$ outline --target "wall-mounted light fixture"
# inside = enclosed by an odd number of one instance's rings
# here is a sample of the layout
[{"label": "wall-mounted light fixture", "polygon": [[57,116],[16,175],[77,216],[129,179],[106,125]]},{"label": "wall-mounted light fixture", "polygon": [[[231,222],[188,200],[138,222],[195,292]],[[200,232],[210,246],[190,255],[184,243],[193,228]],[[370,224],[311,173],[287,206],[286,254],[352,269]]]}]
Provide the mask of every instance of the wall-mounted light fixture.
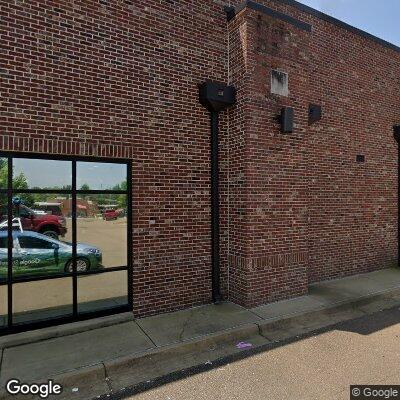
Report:
[{"label": "wall-mounted light fixture", "polygon": [[280,122],[281,128],[281,132],[284,133],[291,133],[293,132],[294,110],[292,107],[284,107],[281,109],[281,113],[277,118],[278,122]]},{"label": "wall-mounted light fixture", "polygon": [[319,121],[322,117],[322,107],[319,105],[314,104],[310,104],[309,107],[309,124],[315,123],[315,122]]},{"label": "wall-mounted light fixture", "polygon": [[400,125],[395,125],[393,126],[394,136],[395,140],[399,143],[400,143]]},{"label": "wall-mounted light fixture", "polygon": [[365,161],[365,155],[361,154],[360,154],[356,156],[356,162],[359,163],[364,163]]}]

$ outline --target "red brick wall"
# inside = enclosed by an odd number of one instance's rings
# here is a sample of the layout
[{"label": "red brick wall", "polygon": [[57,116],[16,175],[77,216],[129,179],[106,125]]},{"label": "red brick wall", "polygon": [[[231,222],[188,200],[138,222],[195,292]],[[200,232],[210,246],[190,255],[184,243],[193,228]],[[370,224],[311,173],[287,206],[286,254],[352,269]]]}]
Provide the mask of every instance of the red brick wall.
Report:
[{"label": "red brick wall", "polygon": [[229,59],[230,83],[235,85],[237,92],[237,104],[227,112],[229,128],[220,134],[222,151],[221,170],[221,219],[222,223],[221,242],[221,256],[222,270],[229,270],[228,278],[229,292],[229,298],[241,304],[247,304],[248,288],[248,277],[246,271],[231,262],[229,255],[233,254],[244,257],[248,252],[246,240],[242,240],[248,235],[248,227],[246,221],[246,197],[248,192],[247,183],[245,178],[247,153],[246,140],[247,124],[245,108],[246,104],[245,99],[248,93],[248,72],[245,64],[247,45],[245,20],[239,16],[229,24]]},{"label": "red brick wall", "polygon": [[209,127],[208,114],[198,102],[198,84],[207,78],[226,81],[227,71],[226,16],[219,2],[190,0],[172,1],[161,0],[109,1],[15,1],[0,1],[1,94],[0,103],[0,149],[38,152],[132,158],[133,162],[134,307],[137,316],[196,305],[211,301],[210,260]]},{"label": "red brick wall", "polygon": [[[245,120],[245,129],[241,129],[244,145],[243,156],[231,160],[232,170],[241,167],[243,192],[240,206],[242,213],[238,218],[244,226],[245,234],[231,235],[239,251],[232,245],[230,251],[230,268],[235,271],[232,275],[231,297],[248,306],[307,293],[308,239],[308,217],[307,152],[305,140],[307,132],[307,100],[309,81],[308,51],[309,33],[248,8],[241,12],[232,23],[231,30],[232,59],[237,59],[234,64],[241,64],[244,71],[232,68],[232,80],[238,88],[238,99],[241,109],[235,111]],[[272,69],[280,69],[289,73],[291,96],[287,98],[270,94],[270,78]],[[290,136],[281,134],[275,118],[283,106],[294,106],[296,115],[296,132]],[[237,205],[232,201],[232,214]],[[243,58],[239,59],[235,53],[241,53]],[[232,127],[230,134],[234,131],[238,127]],[[237,276],[242,278],[239,283]]]},{"label": "red brick wall", "polygon": [[[237,32],[235,26],[240,20],[246,31],[240,37],[231,35],[233,42],[244,50],[246,70],[246,89],[239,93],[239,102],[244,103],[247,125],[244,142],[246,157],[239,162],[245,169],[246,198],[242,202],[247,229],[245,236],[236,240],[248,249],[244,255],[231,246],[230,259],[236,270],[243,272],[244,281],[231,287],[233,297],[241,298],[242,288],[247,287],[247,297],[243,303],[250,306],[307,292],[307,283],[365,272],[393,265],[397,257],[397,146],[393,139],[393,124],[400,121],[400,100],[397,90],[400,71],[400,54],[368,39],[279,2],[271,0],[258,2],[312,25],[312,32],[308,33],[288,23],[249,9],[243,10],[231,23],[232,31]],[[272,67],[289,73],[289,97],[270,94],[270,75]],[[295,128],[293,134],[281,134],[274,118],[285,104],[295,108]],[[309,103],[322,104],[323,120],[309,126],[307,111]],[[361,164],[356,163],[356,154],[365,154],[366,162]],[[233,70],[232,81],[241,81],[242,77]]]},{"label": "red brick wall", "polygon": [[[392,137],[392,125],[400,121],[398,88],[400,72],[400,54],[344,29],[274,0],[259,1],[312,25],[312,33],[252,10],[243,11],[227,25],[222,7],[225,2],[217,0],[33,1],[0,1],[0,44],[2,64],[0,71],[0,150],[40,152],[129,158],[133,160],[133,193],[134,311],[138,316],[173,310],[211,301],[209,119],[208,112],[198,104],[197,84],[208,78],[233,83],[238,88],[238,104],[221,117],[221,251],[223,290],[225,297],[249,306],[307,293],[307,283],[382,268],[396,260],[397,192],[397,149]],[[289,98],[270,94],[270,74],[272,67],[289,72]],[[295,108],[295,129],[292,135],[281,134],[274,118],[284,104]],[[307,111],[310,102],[323,105],[323,120],[308,126]],[[356,154],[365,154],[366,163],[356,164]]]}]

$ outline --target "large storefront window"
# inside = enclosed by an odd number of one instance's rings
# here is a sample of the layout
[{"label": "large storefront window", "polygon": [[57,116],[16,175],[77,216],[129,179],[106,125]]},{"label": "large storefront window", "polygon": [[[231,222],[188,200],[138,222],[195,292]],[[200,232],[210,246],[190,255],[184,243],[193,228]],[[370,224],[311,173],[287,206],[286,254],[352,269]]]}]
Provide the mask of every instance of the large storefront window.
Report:
[{"label": "large storefront window", "polygon": [[128,162],[124,162],[67,158],[57,159],[10,154],[0,155],[0,332],[17,331],[39,326],[77,320],[131,309],[130,278],[130,211],[131,207],[130,192],[130,166]]}]

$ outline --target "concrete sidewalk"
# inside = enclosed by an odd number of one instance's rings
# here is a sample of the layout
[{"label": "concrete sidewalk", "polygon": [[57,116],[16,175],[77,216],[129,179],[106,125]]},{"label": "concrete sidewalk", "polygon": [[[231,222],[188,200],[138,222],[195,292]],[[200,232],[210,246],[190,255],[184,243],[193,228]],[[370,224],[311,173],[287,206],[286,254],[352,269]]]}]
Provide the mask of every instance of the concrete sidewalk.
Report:
[{"label": "concrete sidewalk", "polygon": [[215,360],[242,352],[249,347],[253,349],[343,321],[400,305],[400,268],[380,271],[311,285],[309,295],[254,308],[250,310],[228,302],[217,305],[208,305],[162,315],[134,320],[131,314],[127,314],[24,333],[0,338],[1,355],[0,384],[0,398],[11,398],[4,391],[6,382],[11,378],[17,378],[24,382],[42,382],[50,378],[63,385],[65,391],[57,399],[90,399],[103,395],[117,392],[124,388],[147,382],[172,373],[203,364],[212,364]]}]

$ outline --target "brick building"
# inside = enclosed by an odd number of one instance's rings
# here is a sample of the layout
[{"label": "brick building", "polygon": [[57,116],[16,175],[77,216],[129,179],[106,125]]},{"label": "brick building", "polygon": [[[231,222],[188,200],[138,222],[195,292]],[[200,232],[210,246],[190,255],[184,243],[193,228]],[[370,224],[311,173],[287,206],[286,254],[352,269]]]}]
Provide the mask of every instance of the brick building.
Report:
[{"label": "brick building", "polygon": [[[222,296],[247,307],[306,294],[309,283],[385,268],[397,263],[397,145],[393,138],[393,126],[400,123],[400,98],[398,94],[400,71],[400,48],[291,0],[227,1],[214,0],[36,1],[17,0],[0,2],[1,92],[0,111],[1,125],[0,148],[6,155],[20,154],[79,157],[129,160],[131,164],[131,223],[129,227],[131,261],[129,279],[131,308],[138,317],[206,303],[212,301],[210,202],[210,124],[208,111],[199,103],[198,85],[209,79],[236,87],[236,104],[220,114],[220,259]],[[285,106],[294,109],[294,125],[291,133],[282,133],[278,117]],[[310,105],[321,107],[322,118],[310,118]]]}]

